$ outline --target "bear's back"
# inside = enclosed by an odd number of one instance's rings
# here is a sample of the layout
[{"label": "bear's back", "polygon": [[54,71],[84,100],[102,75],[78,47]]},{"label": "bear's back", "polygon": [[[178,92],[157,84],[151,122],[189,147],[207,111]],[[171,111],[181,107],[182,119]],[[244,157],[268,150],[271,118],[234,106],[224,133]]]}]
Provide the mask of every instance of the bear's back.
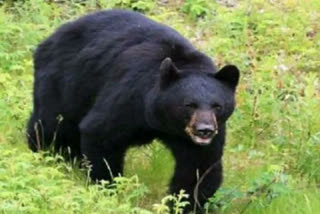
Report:
[{"label": "bear's back", "polygon": [[116,10],[108,10],[94,13],[63,25],[46,40],[39,45],[34,56],[35,60],[36,69],[45,66],[52,58],[57,62],[59,59],[70,62],[74,61],[75,56],[79,57],[78,61],[86,61],[90,58],[100,56],[108,51],[110,55],[114,54],[116,55],[124,50],[142,43],[147,42],[169,47],[176,46],[184,47],[192,51],[194,50],[191,44],[174,29],[151,20],[140,14],[132,11]]}]

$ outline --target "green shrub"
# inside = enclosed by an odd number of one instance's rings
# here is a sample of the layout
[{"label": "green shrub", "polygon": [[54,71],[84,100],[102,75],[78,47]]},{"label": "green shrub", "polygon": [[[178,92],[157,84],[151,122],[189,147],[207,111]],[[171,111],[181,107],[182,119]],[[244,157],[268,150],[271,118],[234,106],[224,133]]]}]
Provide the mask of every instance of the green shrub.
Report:
[{"label": "green shrub", "polygon": [[195,19],[197,18],[206,16],[210,11],[209,1],[203,0],[186,0],[184,4],[182,9],[183,11],[184,12],[191,15],[191,17]]}]

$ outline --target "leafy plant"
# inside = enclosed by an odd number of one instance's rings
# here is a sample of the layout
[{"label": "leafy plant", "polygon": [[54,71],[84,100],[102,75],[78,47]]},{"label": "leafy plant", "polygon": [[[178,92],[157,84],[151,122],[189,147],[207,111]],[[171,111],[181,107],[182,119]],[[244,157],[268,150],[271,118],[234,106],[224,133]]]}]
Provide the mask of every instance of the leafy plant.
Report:
[{"label": "leafy plant", "polygon": [[204,0],[186,0],[184,4],[182,9],[185,13],[189,14],[195,19],[197,18],[206,16],[210,11],[210,7],[208,1]]},{"label": "leafy plant", "polygon": [[[166,196],[162,199],[160,204],[155,204],[154,203],[153,208],[157,214],[167,214],[172,213],[177,214],[181,214],[183,213],[183,209],[190,203],[184,199],[188,199],[189,196],[187,194],[186,195],[184,190],[182,190],[176,195],[168,195]],[[168,205],[168,204],[172,204],[172,208],[171,206],[172,211],[170,213],[170,208]]]},{"label": "leafy plant", "polygon": [[127,8],[129,8],[143,12],[146,12],[151,10],[155,7],[156,3],[156,1],[152,0],[111,0],[112,5],[116,7]]},{"label": "leafy plant", "polygon": [[237,201],[241,201],[243,204],[240,213],[244,213],[247,208],[251,205],[257,203],[263,206],[267,206],[276,198],[281,196],[281,195],[290,193],[292,190],[289,183],[289,176],[281,171],[281,167],[276,165],[272,165],[268,171],[262,174],[257,178],[251,182],[245,191],[241,191],[237,188],[221,188],[214,197],[210,199],[207,205],[207,210],[215,210],[226,211],[231,208],[233,204]]}]

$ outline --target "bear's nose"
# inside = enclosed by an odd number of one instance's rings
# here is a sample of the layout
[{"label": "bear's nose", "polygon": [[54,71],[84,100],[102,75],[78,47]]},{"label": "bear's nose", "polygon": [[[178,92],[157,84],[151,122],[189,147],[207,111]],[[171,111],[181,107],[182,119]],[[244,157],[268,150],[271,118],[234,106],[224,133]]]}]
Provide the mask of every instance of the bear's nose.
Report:
[{"label": "bear's nose", "polygon": [[203,138],[208,138],[212,137],[212,134],[213,136],[215,130],[213,125],[205,124],[200,124],[196,126],[196,132],[195,134],[200,137]]}]

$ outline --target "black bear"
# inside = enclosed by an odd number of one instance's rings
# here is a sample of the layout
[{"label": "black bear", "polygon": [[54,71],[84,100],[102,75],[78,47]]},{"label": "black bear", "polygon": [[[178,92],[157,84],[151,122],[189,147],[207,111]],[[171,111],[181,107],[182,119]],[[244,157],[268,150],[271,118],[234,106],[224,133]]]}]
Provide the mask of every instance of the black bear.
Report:
[{"label": "black bear", "polygon": [[198,51],[179,33],[167,26],[155,22],[138,13],[119,10],[111,10],[97,12],[63,25],[52,35],[39,45],[34,55],[35,80],[34,85],[34,109],[28,124],[28,137],[29,147],[34,151],[49,147],[52,141],[56,150],[70,148],[72,156],[86,157],[92,163],[92,170],[90,175],[93,180],[111,179],[113,175],[122,174],[125,153],[129,146],[148,144],[155,138],[161,139],[172,152],[176,161],[175,169],[170,188],[170,193],[176,193],[183,188],[190,196],[189,210],[195,206],[201,207],[205,202],[220,186],[222,179],[222,165],[221,161],[225,139],[225,123],[234,110],[235,104],[234,97],[239,78],[239,72],[236,66],[228,65],[219,70],[215,66],[210,58]]}]

